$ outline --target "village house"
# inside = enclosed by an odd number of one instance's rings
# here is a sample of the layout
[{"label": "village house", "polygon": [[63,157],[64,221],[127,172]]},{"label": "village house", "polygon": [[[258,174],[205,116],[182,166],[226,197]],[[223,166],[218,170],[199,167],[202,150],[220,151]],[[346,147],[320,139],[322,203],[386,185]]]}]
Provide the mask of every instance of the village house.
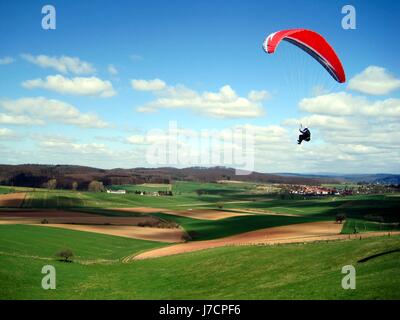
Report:
[{"label": "village house", "polygon": [[291,194],[306,195],[323,195],[321,196],[330,195],[338,195],[339,193],[336,189],[324,188],[325,187],[315,186],[301,185],[292,186],[295,187],[289,191]]},{"label": "village house", "polygon": [[107,193],[116,194],[126,194],[126,190],[113,190],[107,189],[106,191]]}]

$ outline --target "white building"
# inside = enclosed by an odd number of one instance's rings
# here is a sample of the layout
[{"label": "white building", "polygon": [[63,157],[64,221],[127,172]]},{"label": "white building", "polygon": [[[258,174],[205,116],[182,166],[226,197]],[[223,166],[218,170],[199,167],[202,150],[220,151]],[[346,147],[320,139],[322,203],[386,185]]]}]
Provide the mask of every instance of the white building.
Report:
[{"label": "white building", "polygon": [[111,190],[107,189],[107,193],[116,194],[126,194],[126,190]]}]

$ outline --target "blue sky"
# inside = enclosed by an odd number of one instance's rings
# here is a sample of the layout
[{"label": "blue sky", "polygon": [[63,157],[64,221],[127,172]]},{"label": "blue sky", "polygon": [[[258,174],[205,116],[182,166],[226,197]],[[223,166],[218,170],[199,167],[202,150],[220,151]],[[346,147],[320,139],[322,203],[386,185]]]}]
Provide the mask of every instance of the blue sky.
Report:
[{"label": "blue sky", "polygon": [[[149,130],[166,130],[172,120],[183,130],[227,130],[239,127],[251,128],[256,136],[255,169],[268,172],[288,171],[309,172],[400,172],[397,138],[392,140],[399,118],[399,100],[398,79],[400,75],[398,58],[399,46],[396,35],[399,29],[398,14],[400,7],[399,1],[222,1],[50,1],[0,1],[0,101],[8,101],[8,109],[0,103],[0,150],[1,163],[72,163],[110,168],[119,167],[152,166],[143,156],[149,144],[145,137]],[[303,52],[284,43],[274,55],[266,55],[260,46],[267,35],[278,30],[300,27],[315,30],[329,41],[342,60],[348,80],[360,75],[354,86],[336,84],[320,66]],[[218,93],[226,85],[237,97],[247,99],[251,91],[264,93],[265,99],[252,103],[260,108],[255,116],[228,114],[220,118],[201,110],[201,105],[176,107],[164,106],[150,112],[139,112],[141,107],[150,105],[174,92],[174,98],[181,101],[184,94]],[[34,111],[16,109],[20,99],[35,99],[39,97],[67,104],[79,111],[78,119],[63,120],[62,112],[50,117],[42,114],[38,105]],[[96,79],[98,86],[112,86],[110,96],[100,98],[101,90],[93,94],[84,94],[77,89],[67,91],[43,85],[48,76],[68,81],[78,77]],[[62,64],[61,57],[75,58],[90,65],[89,72],[61,71],[49,63],[49,59]],[[41,7],[50,3],[56,8],[57,30],[42,30],[41,25]],[[356,8],[357,30],[344,30],[341,26],[341,7],[350,3]],[[303,120],[313,129],[313,143],[296,146],[297,124]],[[132,86],[131,80],[151,81],[158,78],[165,86],[160,90],[139,90]],[[314,103],[347,104],[351,112],[315,111]],[[386,89],[378,93],[365,88],[365,82],[378,77]],[[106,125],[81,125],[88,113]],[[40,54],[48,59],[42,65],[36,61]],[[362,112],[352,105],[360,103],[366,111]],[[41,85],[23,82],[41,79]],[[384,112],[371,112],[371,108],[385,108]],[[365,137],[366,127],[371,129],[371,137]],[[22,115],[37,122],[22,121]],[[184,162],[164,164],[185,166]],[[20,117],[18,125],[11,117]],[[307,99],[300,107],[300,100]],[[46,108],[57,108],[50,104]]]}]

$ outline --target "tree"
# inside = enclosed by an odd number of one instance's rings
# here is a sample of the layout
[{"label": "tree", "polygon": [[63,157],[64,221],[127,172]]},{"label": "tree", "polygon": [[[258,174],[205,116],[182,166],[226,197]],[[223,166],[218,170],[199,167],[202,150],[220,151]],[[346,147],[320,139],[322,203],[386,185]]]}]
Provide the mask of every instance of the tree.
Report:
[{"label": "tree", "polygon": [[346,215],[342,213],[340,213],[336,215],[336,222],[341,224],[346,218]]},{"label": "tree", "polygon": [[187,242],[192,240],[192,237],[187,233],[183,233],[181,237],[184,242]]},{"label": "tree", "polygon": [[72,184],[72,190],[76,191],[78,187],[78,184],[75,180]]},{"label": "tree", "polygon": [[103,190],[105,189],[103,183],[99,181],[94,180],[90,182],[88,186],[88,191],[97,192],[105,191]]},{"label": "tree", "polygon": [[64,259],[65,262],[72,262],[72,260],[70,260],[74,255],[72,251],[69,249],[62,249],[64,250],[60,250],[56,255],[58,257]]},{"label": "tree", "polygon": [[217,202],[216,205],[218,209],[223,209],[224,204],[221,202]]},{"label": "tree", "polygon": [[56,189],[57,185],[57,180],[55,179],[50,179],[47,183],[47,188],[52,190]]}]

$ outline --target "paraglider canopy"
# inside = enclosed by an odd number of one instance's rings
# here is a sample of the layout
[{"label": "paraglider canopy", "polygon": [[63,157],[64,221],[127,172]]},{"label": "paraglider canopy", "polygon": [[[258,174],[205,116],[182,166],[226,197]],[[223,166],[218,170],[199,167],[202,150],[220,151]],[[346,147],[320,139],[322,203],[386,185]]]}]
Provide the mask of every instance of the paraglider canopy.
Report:
[{"label": "paraglider canopy", "polygon": [[341,62],[334,50],[324,38],[319,34],[313,31],[304,29],[292,29],[288,30],[284,30],[273,33],[268,36],[263,43],[264,51],[270,54],[274,53],[276,49],[281,41],[287,41],[295,45],[305,51],[321,64],[337,82],[342,83],[346,81],[345,73]]}]

